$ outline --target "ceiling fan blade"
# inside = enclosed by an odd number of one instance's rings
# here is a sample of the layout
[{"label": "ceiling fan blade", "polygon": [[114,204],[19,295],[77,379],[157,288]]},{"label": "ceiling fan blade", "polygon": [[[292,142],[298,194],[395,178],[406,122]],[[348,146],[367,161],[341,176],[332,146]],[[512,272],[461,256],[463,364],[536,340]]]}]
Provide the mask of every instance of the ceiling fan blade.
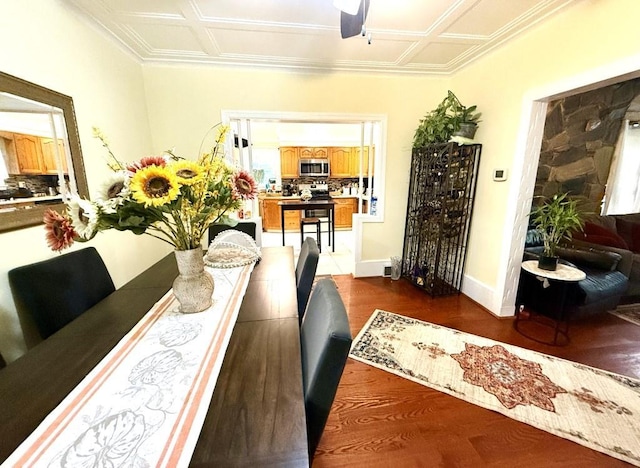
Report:
[{"label": "ceiling fan blade", "polygon": [[361,0],[358,11],[355,15],[351,15],[341,10],[341,20],[340,24],[341,28],[341,35],[343,39],[355,36],[361,34],[363,25],[369,10],[370,0]]}]

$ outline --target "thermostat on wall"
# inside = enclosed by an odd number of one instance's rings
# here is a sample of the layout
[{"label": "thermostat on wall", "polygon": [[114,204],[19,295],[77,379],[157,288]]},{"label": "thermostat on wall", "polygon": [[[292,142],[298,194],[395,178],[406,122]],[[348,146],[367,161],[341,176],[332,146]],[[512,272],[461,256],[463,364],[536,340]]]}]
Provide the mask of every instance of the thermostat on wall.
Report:
[{"label": "thermostat on wall", "polygon": [[503,181],[507,180],[507,169],[494,169],[493,174],[493,180],[496,181]]}]

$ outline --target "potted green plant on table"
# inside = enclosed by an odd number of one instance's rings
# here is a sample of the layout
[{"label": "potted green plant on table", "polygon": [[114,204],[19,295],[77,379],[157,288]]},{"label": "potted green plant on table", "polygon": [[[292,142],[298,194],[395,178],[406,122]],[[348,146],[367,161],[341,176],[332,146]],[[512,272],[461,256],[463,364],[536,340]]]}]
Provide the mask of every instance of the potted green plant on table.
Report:
[{"label": "potted green plant on table", "polygon": [[414,134],[413,148],[423,147],[431,144],[444,143],[448,142],[454,136],[459,136],[471,140],[475,134],[481,113],[476,112],[477,108],[475,105],[468,107],[464,106],[453,92],[449,90],[447,95],[439,105],[433,110],[427,113],[420,123]]},{"label": "potted green plant on table", "polygon": [[552,271],[556,269],[558,260],[556,253],[556,249],[563,239],[569,239],[572,232],[583,229],[583,217],[577,205],[577,200],[568,198],[568,193],[554,195],[551,199],[546,200],[531,211],[531,222],[540,233],[542,237],[544,245],[544,249],[542,254],[539,259],[539,268]]}]

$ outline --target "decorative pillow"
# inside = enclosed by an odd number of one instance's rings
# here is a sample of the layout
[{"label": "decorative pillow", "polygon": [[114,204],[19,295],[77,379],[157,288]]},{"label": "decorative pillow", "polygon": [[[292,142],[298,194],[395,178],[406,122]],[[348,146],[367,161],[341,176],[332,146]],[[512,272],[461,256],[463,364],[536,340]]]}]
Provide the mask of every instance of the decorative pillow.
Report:
[{"label": "decorative pillow", "polygon": [[590,222],[586,222],[584,228],[583,232],[576,232],[571,236],[575,239],[582,240],[588,242],[617,248],[628,249],[630,248],[627,242],[619,234],[604,227]]},{"label": "decorative pillow", "polygon": [[593,249],[585,250],[581,249],[565,248],[558,247],[556,250],[557,255],[561,258],[569,261],[579,267],[581,266],[594,268],[602,270],[611,271],[615,270],[622,257],[620,254],[614,252],[602,251]]},{"label": "decorative pillow", "polygon": [[640,252],[640,223],[629,221],[624,219],[620,217],[616,217],[616,222],[617,230],[620,236],[625,240],[629,247],[628,248],[634,252]]}]

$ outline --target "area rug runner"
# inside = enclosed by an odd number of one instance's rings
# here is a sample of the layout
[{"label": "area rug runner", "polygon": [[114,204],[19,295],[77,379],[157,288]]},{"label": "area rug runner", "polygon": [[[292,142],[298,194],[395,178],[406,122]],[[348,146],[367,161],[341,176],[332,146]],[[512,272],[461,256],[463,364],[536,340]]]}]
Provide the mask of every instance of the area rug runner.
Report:
[{"label": "area rug runner", "polygon": [[199,313],[183,314],[179,312],[179,304],[170,290],[59,405],[1,466],[6,467],[183,467],[188,465],[200,433],[254,264],[226,269],[207,268],[214,278],[215,284],[212,307]]},{"label": "area rug runner", "polygon": [[580,364],[385,311],[376,310],[353,342],[350,356],[355,359],[517,420],[635,465],[640,467],[640,381]]},{"label": "area rug runner", "polygon": [[610,313],[636,325],[640,325],[640,304],[628,304],[619,306],[614,310],[609,312]]}]

